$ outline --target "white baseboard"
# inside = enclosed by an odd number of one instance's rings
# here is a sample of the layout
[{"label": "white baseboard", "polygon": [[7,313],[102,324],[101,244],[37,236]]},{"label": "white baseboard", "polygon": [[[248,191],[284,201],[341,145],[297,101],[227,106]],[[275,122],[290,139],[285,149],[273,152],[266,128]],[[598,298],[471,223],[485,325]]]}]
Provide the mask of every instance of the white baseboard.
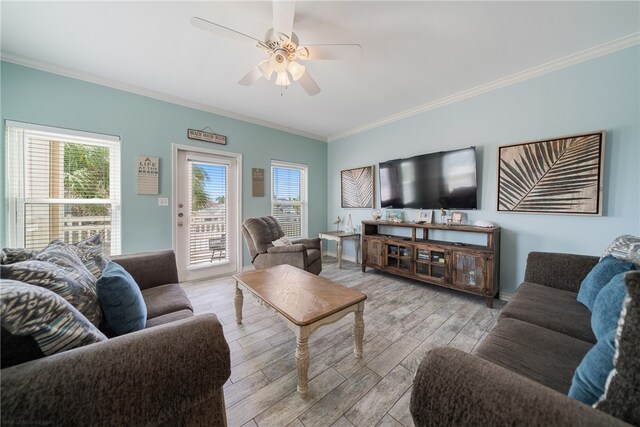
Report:
[{"label": "white baseboard", "polygon": [[513,295],[513,293],[505,293],[507,292],[500,291],[499,300],[506,301],[510,301]]}]

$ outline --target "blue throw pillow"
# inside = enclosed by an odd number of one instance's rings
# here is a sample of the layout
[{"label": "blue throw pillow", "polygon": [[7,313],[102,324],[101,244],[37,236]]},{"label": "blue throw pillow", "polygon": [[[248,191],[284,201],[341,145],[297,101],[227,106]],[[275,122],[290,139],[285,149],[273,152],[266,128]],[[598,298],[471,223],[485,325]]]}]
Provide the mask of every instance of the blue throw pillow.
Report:
[{"label": "blue throw pillow", "polygon": [[589,405],[595,404],[604,393],[606,381],[610,372],[614,367],[615,340],[616,328],[607,332],[586,355],[576,370],[574,374],[568,396]]},{"label": "blue throw pillow", "polygon": [[609,331],[617,328],[618,322],[626,293],[625,280],[626,273],[620,273],[613,278],[599,293],[594,302],[591,320],[592,329],[598,341]]},{"label": "blue throw pillow", "polygon": [[598,294],[602,288],[610,282],[612,278],[618,274],[632,270],[635,267],[633,263],[620,260],[611,256],[606,256],[597,264],[592,269],[582,282],[577,297],[577,301],[583,304],[591,311],[593,310],[593,305]]},{"label": "blue throw pillow", "polygon": [[120,335],[144,329],[146,323],[147,313],[147,309],[139,287],[133,278],[123,267],[116,263],[111,261],[103,271],[101,276],[97,282],[97,289],[98,299],[102,308],[106,322],[107,327],[111,329],[116,335]]}]

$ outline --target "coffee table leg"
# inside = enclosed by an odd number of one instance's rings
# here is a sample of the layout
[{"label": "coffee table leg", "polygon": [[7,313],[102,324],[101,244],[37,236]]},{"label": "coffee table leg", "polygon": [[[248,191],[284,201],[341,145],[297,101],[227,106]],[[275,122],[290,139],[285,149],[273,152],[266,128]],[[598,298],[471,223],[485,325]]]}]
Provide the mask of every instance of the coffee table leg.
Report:
[{"label": "coffee table leg", "polygon": [[242,315],[243,297],[243,293],[239,286],[237,282],[236,283],[236,292],[234,302],[235,302],[236,320],[237,324],[241,324],[242,322]]},{"label": "coffee table leg", "polygon": [[296,330],[297,345],[296,352],[297,371],[298,375],[297,390],[300,395],[305,396],[308,391],[308,379],[309,357],[308,344],[309,331],[308,327],[303,327]]},{"label": "coffee table leg", "polygon": [[355,320],[353,329],[354,337],[355,341],[354,352],[356,358],[362,358],[363,350],[362,351],[364,332],[364,322],[363,318],[364,302],[358,304],[357,312],[356,310],[355,315]]}]

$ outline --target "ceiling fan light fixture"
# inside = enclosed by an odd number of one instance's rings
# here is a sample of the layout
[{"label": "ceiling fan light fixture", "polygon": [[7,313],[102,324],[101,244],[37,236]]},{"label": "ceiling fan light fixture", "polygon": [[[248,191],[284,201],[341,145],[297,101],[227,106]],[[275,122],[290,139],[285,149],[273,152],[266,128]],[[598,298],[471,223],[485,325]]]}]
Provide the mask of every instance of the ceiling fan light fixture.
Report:
[{"label": "ceiling fan light fixture", "polygon": [[273,70],[279,73],[286,71],[289,63],[290,62],[283,53],[277,51],[272,54],[269,60]]},{"label": "ceiling fan light fixture", "polygon": [[288,66],[287,69],[294,81],[296,81],[300,79],[305,72],[306,68],[306,67],[294,61],[291,61]]},{"label": "ceiling fan light fixture", "polygon": [[286,71],[282,71],[277,73],[277,76],[275,84],[279,86],[289,86],[291,82],[290,81],[288,75]]},{"label": "ceiling fan light fixture", "polygon": [[265,79],[270,80],[274,70],[269,60],[264,60],[258,64],[258,67],[262,75]]}]

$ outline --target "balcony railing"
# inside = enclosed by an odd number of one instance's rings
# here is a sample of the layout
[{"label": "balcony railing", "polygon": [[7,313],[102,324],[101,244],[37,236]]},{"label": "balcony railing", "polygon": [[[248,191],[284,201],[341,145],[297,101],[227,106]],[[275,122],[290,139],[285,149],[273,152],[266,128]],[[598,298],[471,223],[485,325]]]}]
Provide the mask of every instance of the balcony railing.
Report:
[{"label": "balcony railing", "polygon": [[86,239],[96,234],[101,234],[103,243],[104,253],[111,254],[111,231],[112,225],[110,216],[86,216],[82,217],[68,216],[61,216],[57,222],[50,219],[49,215],[43,216],[35,216],[30,218],[30,222],[25,228],[25,247],[31,249],[41,249],[48,245],[52,240],[57,239],[69,244],[78,242]]},{"label": "balcony railing", "polygon": [[221,213],[211,214],[191,213],[189,233],[189,265],[198,265],[224,262],[228,261],[228,248],[226,224],[226,213],[223,209]]}]

